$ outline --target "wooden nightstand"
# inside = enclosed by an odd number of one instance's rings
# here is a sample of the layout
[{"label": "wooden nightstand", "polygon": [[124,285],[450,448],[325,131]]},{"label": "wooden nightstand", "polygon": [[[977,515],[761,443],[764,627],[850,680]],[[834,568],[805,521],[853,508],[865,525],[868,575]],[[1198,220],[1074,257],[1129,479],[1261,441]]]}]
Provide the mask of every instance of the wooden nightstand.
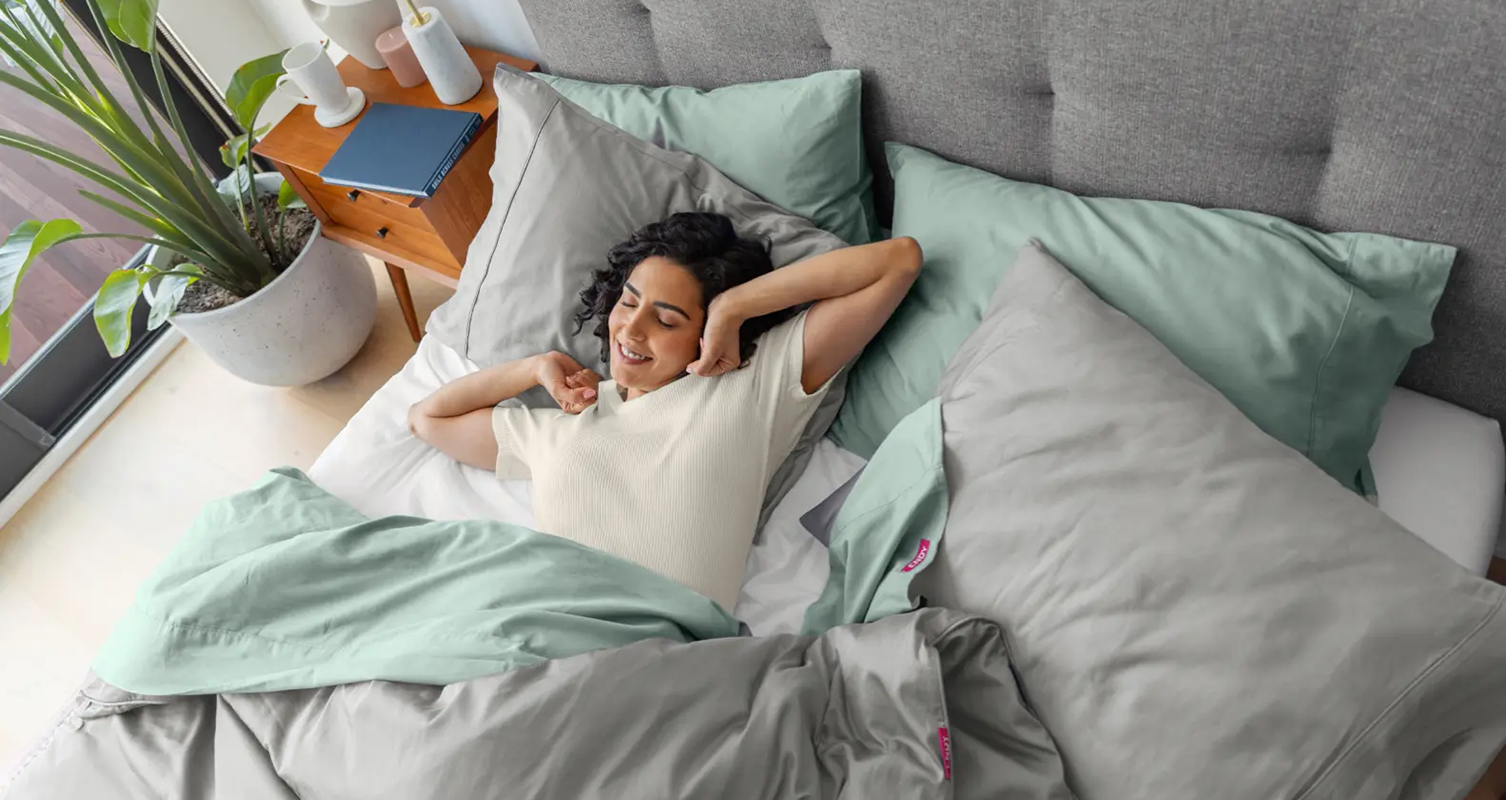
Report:
[{"label": "wooden nightstand", "polygon": [[427,83],[407,90],[398,85],[388,70],[371,70],[349,56],[337,68],[347,84],[362,89],[369,103],[380,102],[473,111],[483,116],[481,129],[430,199],[327,185],[317,175],[361,118],[332,129],[316,124],[311,106],[301,105],[280,121],[253,150],[273,163],[321,222],[323,236],[383,260],[414,341],[422,336],[404,270],[415,270],[450,287],[456,285],[470,243],[490,210],[493,187],[488,173],[495,155],[497,101],[490,77],[499,61],[529,72],[537,68],[536,62],[469,47],[467,51],[485,78],[482,90],[470,100],[457,106],[443,106]]}]

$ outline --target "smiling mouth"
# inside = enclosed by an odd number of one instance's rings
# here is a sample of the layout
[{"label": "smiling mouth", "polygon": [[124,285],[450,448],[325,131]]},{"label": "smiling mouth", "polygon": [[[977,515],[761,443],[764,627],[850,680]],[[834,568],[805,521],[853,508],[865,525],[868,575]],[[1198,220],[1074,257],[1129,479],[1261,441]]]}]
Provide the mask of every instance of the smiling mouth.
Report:
[{"label": "smiling mouth", "polygon": [[653,360],[651,357],[638,353],[627,348],[620,342],[615,343],[617,353],[620,359],[627,365],[641,365]]}]

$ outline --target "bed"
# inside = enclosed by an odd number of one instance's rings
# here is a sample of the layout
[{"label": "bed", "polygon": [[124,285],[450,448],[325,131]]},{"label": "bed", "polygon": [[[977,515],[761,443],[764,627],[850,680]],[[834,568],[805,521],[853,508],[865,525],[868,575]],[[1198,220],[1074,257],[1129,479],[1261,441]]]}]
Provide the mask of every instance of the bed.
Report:
[{"label": "bed", "polygon": [[[493,517],[524,525],[532,523],[528,481],[498,481],[492,474],[457,464],[405,432],[407,408],[445,383],[479,368],[437,339],[425,337],[416,355],[371,399],[321,455],[309,472],[315,481],[370,516],[402,514],[441,519]],[[1501,486],[1506,483],[1506,456],[1496,421],[1407,389],[1396,388],[1387,406],[1373,454],[1380,508],[1468,570],[1484,575],[1501,525]],[[804,609],[819,595],[827,576],[826,550],[801,525],[800,518],[853,476],[865,460],[823,440],[798,483],[772,513],[748,561],[741,598],[734,613],[757,635],[797,632]]]},{"label": "bed", "polygon": [[[1430,315],[1394,323],[1437,335],[1381,386],[1379,428],[1365,448],[1380,511],[1361,498],[1363,472],[1321,469],[1292,443],[1253,421],[1165,338],[1070,272],[1071,238],[1021,241],[1002,283],[995,272],[917,403],[862,457],[822,439],[760,529],[734,610],[534,535],[529,485],[454,464],[412,438],[403,422],[413,401],[499,355],[484,339],[507,340],[507,317],[480,302],[512,303],[489,275],[519,270],[528,289],[566,291],[501,229],[538,227],[562,248],[578,245],[542,217],[487,221],[479,269],[461,278],[467,311],[434,320],[415,357],[363,407],[305,476],[289,470],[208,509],[166,571],[154,577],[82,689],[18,770],[17,796],[474,796],[506,784],[515,796],[787,796],[792,786],[820,796],[1057,797],[1464,798],[1506,742],[1506,592],[1480,579],[1501,529],[1506,349],[1496,318],[1506,298],[1506,183],[1499,179],[1506,91],[1487,69],[1506,55],[1506,15],[1481,2],[1088,3],[526,0],[548,70],[569,80],[708,88],[860,69],[862,126],[876,213],[835,212],[841,225],[895,225],[907,212],[895,158],[938,158],[1052,191],[1262,212],[1322,231],[1366,231],[1417,241],[1453,273]],[[645,154],[706,184],[729,181],[667,145],[675,125],[625,137],[530,78],[498,75],[518,87],[498,138],[583,172]],[[538,145],[557,112],[575,118],[569,159]],[[1341,302],[1357,239],[1301,239],[1316,252],[1335,244]],[[521,187],[530,162],[500,148],[493,182]],[[1358,395],[1367,373],[1329,369],[1323,353],[1315,377]],[[1300,421],[1317,438],[1317,388],[1301,387],[1314,406]],[[855,370],[847,402],[872,400]],[[806,512],[840,498],[825,524]]]}]

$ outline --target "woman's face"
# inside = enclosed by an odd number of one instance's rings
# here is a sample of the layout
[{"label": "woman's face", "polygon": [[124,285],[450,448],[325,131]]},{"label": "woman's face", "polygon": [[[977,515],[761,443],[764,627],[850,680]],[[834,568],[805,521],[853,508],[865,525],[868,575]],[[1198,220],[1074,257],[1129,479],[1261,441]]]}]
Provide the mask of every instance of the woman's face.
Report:
[{"label": "woman's face", "polygon": [[700,282],[686,269],[664,257],[649,257],[635,267],[625,283],[621,296],[609,315],[610,374],[620,387],[645,392],[659,388],[685,374],[688,366],[699,357],[699,343],[705,320]]}]

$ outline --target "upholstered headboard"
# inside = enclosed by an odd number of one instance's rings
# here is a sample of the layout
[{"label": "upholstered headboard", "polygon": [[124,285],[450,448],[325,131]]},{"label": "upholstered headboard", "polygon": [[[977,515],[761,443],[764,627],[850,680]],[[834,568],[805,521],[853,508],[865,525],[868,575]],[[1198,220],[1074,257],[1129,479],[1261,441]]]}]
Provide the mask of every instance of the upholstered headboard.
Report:
[{"label": "upholstered headboard", "polygon": [[1451,283],[1434,317],[1436,340],[1413,357],[1401,384],[1506,420],[1506,4],[1498,0],[760,0],[521,0],[551,72],[590,80],[702,87],[797,76],[835,67],[863,71],[865,127],[882,209],[889,205],[881,142],[896,139],[1008,177],[1049,184],[1083,194],[1160,199],[1267,212],[1323,229],[1375,231],[1459,246]]}]

